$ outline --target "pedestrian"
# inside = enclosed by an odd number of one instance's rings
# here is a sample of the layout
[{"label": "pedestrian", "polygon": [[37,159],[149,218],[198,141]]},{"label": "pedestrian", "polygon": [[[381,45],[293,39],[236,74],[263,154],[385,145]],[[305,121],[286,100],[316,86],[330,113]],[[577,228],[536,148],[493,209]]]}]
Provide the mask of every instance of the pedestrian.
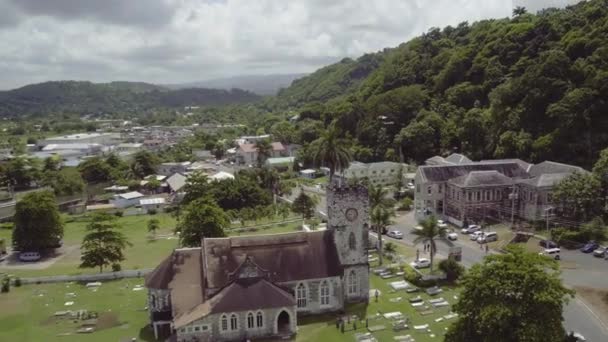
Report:
[{"label": "pedestrian", "polygon": [[489,253],[489,246],[487,245],[486,244],[485,249],[486,254]]},{"label": "pedestrian", "polygon": [[420,253],[418,248],[416,251],[416,261],[420,260],[419,259],[419,257]]},{"label": "pedestrian", "polygon": [[375,302],[378,302],[379,292],[376,288],[374,295],[375,297]]}]

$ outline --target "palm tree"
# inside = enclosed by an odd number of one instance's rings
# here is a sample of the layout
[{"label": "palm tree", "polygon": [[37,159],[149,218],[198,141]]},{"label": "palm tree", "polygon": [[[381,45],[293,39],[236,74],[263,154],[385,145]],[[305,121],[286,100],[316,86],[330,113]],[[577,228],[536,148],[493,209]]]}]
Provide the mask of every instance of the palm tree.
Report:
[{"label": "palm tree", "polygon": [[256,146],[258,157],[257,155],[258,167],[262,167],[265,161],[271,156],[272,150],[272,146],[268,139],[262,139],[258,140],[255,144],[255,148]]},{"label": "palm tree", "polygon": [[377,207],[372,210],[371,221],[372,225],[372,229],[375,230],[378,236],[378,246],[379,264],[382,265],[383,261],[383,253],[382,234],[384,230],[388,226],[392,224],[392,217],[395,215],[393,210],[381,207]]},{"label": "palm tree", "polygon": [[431,248],[430,253],[430,269],[432,273],[433,267],[433,259],[435,254],[437,250],[435,241],[438,239],[443,239],[445,240],[447,232],[447,227],[439,227],[436,219],[433,215],[431,217],[419,223],[423,229],[419,230],[413,230],[412,233],[417,236],[413,243],[417,244],[422,242],[423,243],[429,243]]},{"label": "palm tree", "polygon": [[512,12],[513,13],[513,17],[518,17],[527,13],[526,7],[518,6],[514,8]]},{"label": "palm tree", "polygon": [[330,169],[329,180],[330,185],[335,172],[341,172],[347,169],[352,159],[352,155],[347,147],[346,140],[339,138],[338,129],[332,124],[315,142],[317,147],[313,154],[314,163],[318,166],[326,166]]},{"label": "palm tree", "polygon": [[387,209],[392,209],[394,205],[394,200],[388,197],[388,190],[379,185],[375,186],[376,185],[370,185],[368,190],[370,207],[373,210],[379,207]]}]

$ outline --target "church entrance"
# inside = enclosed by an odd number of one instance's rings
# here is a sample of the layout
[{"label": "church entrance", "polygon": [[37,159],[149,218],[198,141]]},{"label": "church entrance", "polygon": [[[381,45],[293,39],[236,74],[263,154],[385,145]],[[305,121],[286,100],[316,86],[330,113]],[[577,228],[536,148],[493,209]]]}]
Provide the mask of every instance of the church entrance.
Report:
[{"label": "church entrance", "polygon": [[277,319],[277,322],[278,334],[282,335],[291,334],[290,319],[289,313],[285,311],[282,311],[279,315]]}]

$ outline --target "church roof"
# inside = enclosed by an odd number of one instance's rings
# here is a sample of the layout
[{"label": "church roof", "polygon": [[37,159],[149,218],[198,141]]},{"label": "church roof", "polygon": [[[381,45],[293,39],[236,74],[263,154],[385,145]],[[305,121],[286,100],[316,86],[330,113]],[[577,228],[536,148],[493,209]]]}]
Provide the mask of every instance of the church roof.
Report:
[{"label": "church roof", "polygon": [[242,311],[256,310],[266,308],[291,307],[296,304],[294,296],[286,290],[262,278],[248,278],[246,279],[238,279],[232,282],[222,289],[210,299],[194,308],[188,312],[176,318],[174,322],[176,329],[181,327],[210,314],[218,313]]},{"label": "church roof", "polygon": [[243,262],[248,257],[258,265],[269,272],[271,282],[282,282],[338,276],[343,273],[331,231],[320,231],[316,232],[301,232],[281,234],[224,238],[208,238],[203,241],[204,265],[208,288],[221,288],[229,282],[229,274],[238,268]]}]

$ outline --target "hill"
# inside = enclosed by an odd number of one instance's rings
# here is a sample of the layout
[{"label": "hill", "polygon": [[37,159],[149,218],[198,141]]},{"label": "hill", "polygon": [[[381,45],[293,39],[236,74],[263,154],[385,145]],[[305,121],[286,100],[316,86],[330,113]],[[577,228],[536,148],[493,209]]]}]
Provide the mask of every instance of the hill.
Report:
[{"label": "hill", "polygon": [[343,135],[353,137],[355,157],[361,160],[397,159],[401,150],[405,158],[419,163],[431,155],[459,151],[475,159],[517,157],[533,161],[548,159],[571,162],[588,168],[603,147],[608,146],[608,102],[608,0],[590,0],[562,10],[546,9],[535,15],[525,13],[509,19],[485,20],[471,24],[464,22],[455,27],[436,28],[397,47],[361,57],[355,60],[347,59],[319,70],[295,82],[265,104],[276,110],[297,109],[301,111],[298,142],[305,144],[319,135],[314,132],[319,126],[313,123],[322,120],[321,127],[333,120],[343,131]]},{"label": "hill", "polygon": [[209,80],[182,84],[174,84],[164,86],[173,89],[178,89],[196,87],[231,90],[229,89],[237,88],[249,91],[259,95],[276,95],[279,90],[289,86],[293,81],[306,75],[307,74],[271,74],[269,75],[248,75],[223,78]]},{"label": "hill", "polygon": [[236,89],[228,90],[216,89],[194,88],[171,90],[160,86],[138,82],[117,82],[97,84],[83,81],[54,81],[24,86],[17,89],[0,92],[0,117],[12,117],[26,115],[40,116],[58,113],[94,114],[117,114],[138,113],[149,109],[162,107],[167,108],[180,107],[192,105],[205,106],[246,103],[258,100],[259,96],[247,91]]}]

